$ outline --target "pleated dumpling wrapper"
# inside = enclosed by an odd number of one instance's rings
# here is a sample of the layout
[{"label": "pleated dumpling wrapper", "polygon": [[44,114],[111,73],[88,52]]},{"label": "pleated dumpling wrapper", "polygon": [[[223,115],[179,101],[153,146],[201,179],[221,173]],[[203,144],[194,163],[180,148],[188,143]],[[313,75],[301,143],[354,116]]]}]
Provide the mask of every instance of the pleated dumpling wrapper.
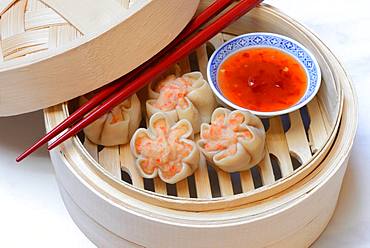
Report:
[{"label": "pleated dumpling wrapper", "polygon": [[[102,116],[83,130],[86,137],[92,142],[98,145],[108,146],[112,146],[128,144],[132,136],[139,126],[142,118],[141,109],[141,105],[136,93],[129,98],[120,104],[115,107],[110,111]],[[88,97],[83,96],[79,98],[80,105],[81,105],[88,101]]]},{"label": "pleated dumpling wrapper", "polygon": [[238,110],[233,111],[223,108],[217,108],[212,115],[211,124],[202,124],[201,128],[200,139],[198,145],[201,151],[210,162],[224,171],[231,173],[234,172],[248,170],[260,162],[264,156],[265,134],[264,126],[259,118],[247,112],[243,112]]},{"label": "pleated dumpling wrapper", "polygon": [[149,119],[149,129],[140,128],[136,131],[131,141],[131,150],[136,159],[136,166],[138,170],[144,178],[154,178],[158,176],[165,182],[171,184],[179,182],[192,174],[198,167],[200,157],[200,153],[196,144],[193,140],[193,130],[189,121],[185,120],[181,120],[176,123],[172,122],[165,113],[156,113]]},{"label": "pleated dumpling wrapper", "polygon": [[146,103],[146,112],[149,119],[154,113],[163,112],[173,121],[184,119],[188,120],[192,125],[194,133],[199,133],[201,123],[209,123],[211,115],[217,105],[216,100],[209,85],[204,79],[200,72],[191,72],[179,77],[172,75],[167,76],[166,78],[156,83],[151,83],[148,88],[148,99]]}]

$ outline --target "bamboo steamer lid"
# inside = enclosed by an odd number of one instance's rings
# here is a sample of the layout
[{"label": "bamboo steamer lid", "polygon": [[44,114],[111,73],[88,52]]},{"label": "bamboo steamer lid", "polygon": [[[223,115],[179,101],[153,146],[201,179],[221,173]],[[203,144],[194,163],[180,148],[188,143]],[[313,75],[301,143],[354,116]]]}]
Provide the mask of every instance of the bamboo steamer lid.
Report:
[{"label": "bamboo steamer lid", "polygon": [[0,8],[0,117],[20,114],[48,107],[71,99],[91,91],[111,82],[135,68],[157,53],[176,37],[193,16],[199,4],[199,0],[77,0],[1,0]]}]

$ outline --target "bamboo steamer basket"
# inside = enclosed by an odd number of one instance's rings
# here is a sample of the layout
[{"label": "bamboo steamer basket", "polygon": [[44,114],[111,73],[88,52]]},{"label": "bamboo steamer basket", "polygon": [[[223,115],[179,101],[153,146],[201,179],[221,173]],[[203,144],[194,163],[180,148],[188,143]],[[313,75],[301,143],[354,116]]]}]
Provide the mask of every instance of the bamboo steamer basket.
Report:
[{"label": "bamboo steamer basket", "polygon": [[[193,178],[179,183],[175,186],[166,185],[157,180],[150,183],[154,189],[150,190],[130,166],[130,157],[126,146],[109,148],[96,147],[86,140],[83,145],[80,139],[76,137],[60,146],[51,153],[61,193],[66,206],[75,222],[88,237],[98,246],[111,247],[246,247],[307,247],[320,235],[331,217],[335,207],[356,129],[357,119],[357,103],[349,80],[339,62],[318,38],[298,23],[268,5],[263,5],[235,23],[196,52],[199,68],[203,73],[206,58],[207,46],[216,46],[236,34],[253,31],[273,31],[290,36],[298,40],[310,49],[318,59],[323,72],[324,83],[318,96],[307,108],[284,117],[282,122],[278,118],[271,119],[267,134],[267,153],[276,157],[277,165],[268,155],[262,163],[250,171],[236,175],[231,175],[218,171],[210,171],[206,165],[201,166]],[[46,125],[48,130],[68,116],[68,102],[45,110]],[[180,63],[182,68],[192,68],[191,57],[190,62],[186,59]],[[132,184],[121,181],[121,171],[125,171],[123,178]],[[202,1],[200,9],[208,5],[209,1]],[[289,128],[284,128],[284,123],[289,123]],[[196,190],[196,197],[193,192],[191,184]],[[310,122],[304,119],[310,116]]]},{"label": "bamboo steamer basket", "polygon": [[77,0],[1,0],[0,5],[0,117],[19,114],[45,108],[71,99],[91,91],[122,76],[147,60],[158,52],[176,37],[193,16],[200,0]]},{"label": "bamboo steamer basket", "polygon": [[[336,76],[316,46],[310,45],[310,40],[301,37],[301,42],[306,44],[317,56],[322,69],[324,82],[319,94],[304,110],[294,112],[287,116],[272,118],[268,121],[264,120],[268,126],[267,135],[266,155],[263,161],[256,167],[247,172],[229,174],[208,165],[202,160],[194,176],[180,182],[175,185],[167,185],[158,179],[150,180],[143,180],[136,170],[133,157],[130,150],[130,145],[108,147],[98,146],[83,138],[75,143],[88,159],[91,164],[101,176],[127,194],[156,205],[173,209],[191,211],[205,211],[222,209],[226,207],[235,207],[266,198],[286,189],[306,176],[319,164],[330,148],[337,132],[342,109],[343,98]],[[183,72],[189,71],[193,68],[200,69],[204,75],[208,57],[207,51],[222,44],[225,40],[235,37],[227,32],[240,33],[230,29],[220,34],[201,47],[193,54],[178,63]],[[66,114],[63,118],[67,117],[69,111],[68,106],[72,108],[77,104],[71,103],[54,107],[58,113]],[[251,15],[245,17],[237,26],[244,25],[243,30],[248,30],[248,23],[255,17]],[[122,183],[122,171],[126,173],[125,178],[131,177],[126,182],[131,182],[132,186]],[[276,29],[272,30],[278,33],[281,28]]]}]

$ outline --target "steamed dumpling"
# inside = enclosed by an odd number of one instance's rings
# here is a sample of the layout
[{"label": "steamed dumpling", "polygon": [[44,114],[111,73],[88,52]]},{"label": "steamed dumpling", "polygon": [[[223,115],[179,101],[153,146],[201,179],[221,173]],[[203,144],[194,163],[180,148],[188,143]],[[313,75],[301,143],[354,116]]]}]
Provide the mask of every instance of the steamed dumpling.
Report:
[{"label": "steamed dumpling", "polygon": [[201,129],[200,138],[198,145],[201,151],[210,162],[221,169],[229,173],[247,170],[251,168],[260,162],[264,156],[265,134],[264,126],[259,118],[247,112],[243,112],[238,110],[230,112],[230,110],[223,108],[217,108],[212,115],[211,124],[202,124]]},{"label": "steamed dumpling", "polygon": [[[139,126],[142,118],[141,113],[141,108],[140,102],[136,94],[135,94],[117,106],[94,122],[88,126],[83,130],[87,138],[94,143],[98,145],[109,146],[128,144],[133,134]],[[85,96],[80,97],[80,103],[81,105],[88,100]]]},{"label": "steamed dumpling", "polygon": [[172,121],[176,121],[180,119],[187,119],[192,125],[194,133],[199,133],[201,123],[205,122],[209,123],[211,114],[217,105],[216,100],[207,82],[203,78],[202,74],[199,72],[192,72],[179,77],[172,75],[167,76],[166,78],[157,83],[153,83],[149,85],[149,90],[148,95],[149,99],[146,104],[147,115],[149,119],[154,113],[161,112],[165,113]]},{"label": "steamed dumpling", "polygon": [[132,152],[136,159],[136,166],[141,175],[145,178],[152,178],[159,176],[163,182],[172,184],[180,181],[191,175],[198,167],[200,155],[197,145],[192,139],[193,135],[193,130],[189,121],[185,120],[181,120],[175,124],[163,113],[156,113],[150,119],[148,129],[141,128],[136,131],[130,143]]}]

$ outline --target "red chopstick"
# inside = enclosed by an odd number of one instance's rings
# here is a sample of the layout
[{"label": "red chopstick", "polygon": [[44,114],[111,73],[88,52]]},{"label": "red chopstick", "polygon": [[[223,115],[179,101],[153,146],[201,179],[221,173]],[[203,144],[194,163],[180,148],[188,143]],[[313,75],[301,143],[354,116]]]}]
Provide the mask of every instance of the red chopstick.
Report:
[{"label": "red chopstick", "polygon": [[220,13],[236,0],[218,0],[209,6],[190,22],[177,38],[159,53],[141,66],[128,74],[117,80],[113,83],[103,88],[99,93],[94,96],[86,103],[80,107],[68,117],[35,143],[19,156],[17,157],[16,161],[19,162],[31,154],[43,145],[55,137],[64,130],[73,124],[101,103],[105,99],[109,96],[123,87],[128,82],[140,74],[143,70],[148,68],[154,62],[162,57],[186,38],[191,35],[203,25]]},{"label": "red chopstick", "polygon": [[84,128],[96,120],[101,116],[142,88],[154,77],[167,69],[171,65],[190,53],[192,51],[214,36],[231,23],[242,16],[262,1],[263,0],[242,0],[226,13],[184,43],[179,46],[175,51],[164,58],[151,68],[147,69],[138,77],[123,88],[116,94],[112,96],[78,123],[66,132],[48,147],[48,150],[51,150],[66,140],[72,137]]}]

